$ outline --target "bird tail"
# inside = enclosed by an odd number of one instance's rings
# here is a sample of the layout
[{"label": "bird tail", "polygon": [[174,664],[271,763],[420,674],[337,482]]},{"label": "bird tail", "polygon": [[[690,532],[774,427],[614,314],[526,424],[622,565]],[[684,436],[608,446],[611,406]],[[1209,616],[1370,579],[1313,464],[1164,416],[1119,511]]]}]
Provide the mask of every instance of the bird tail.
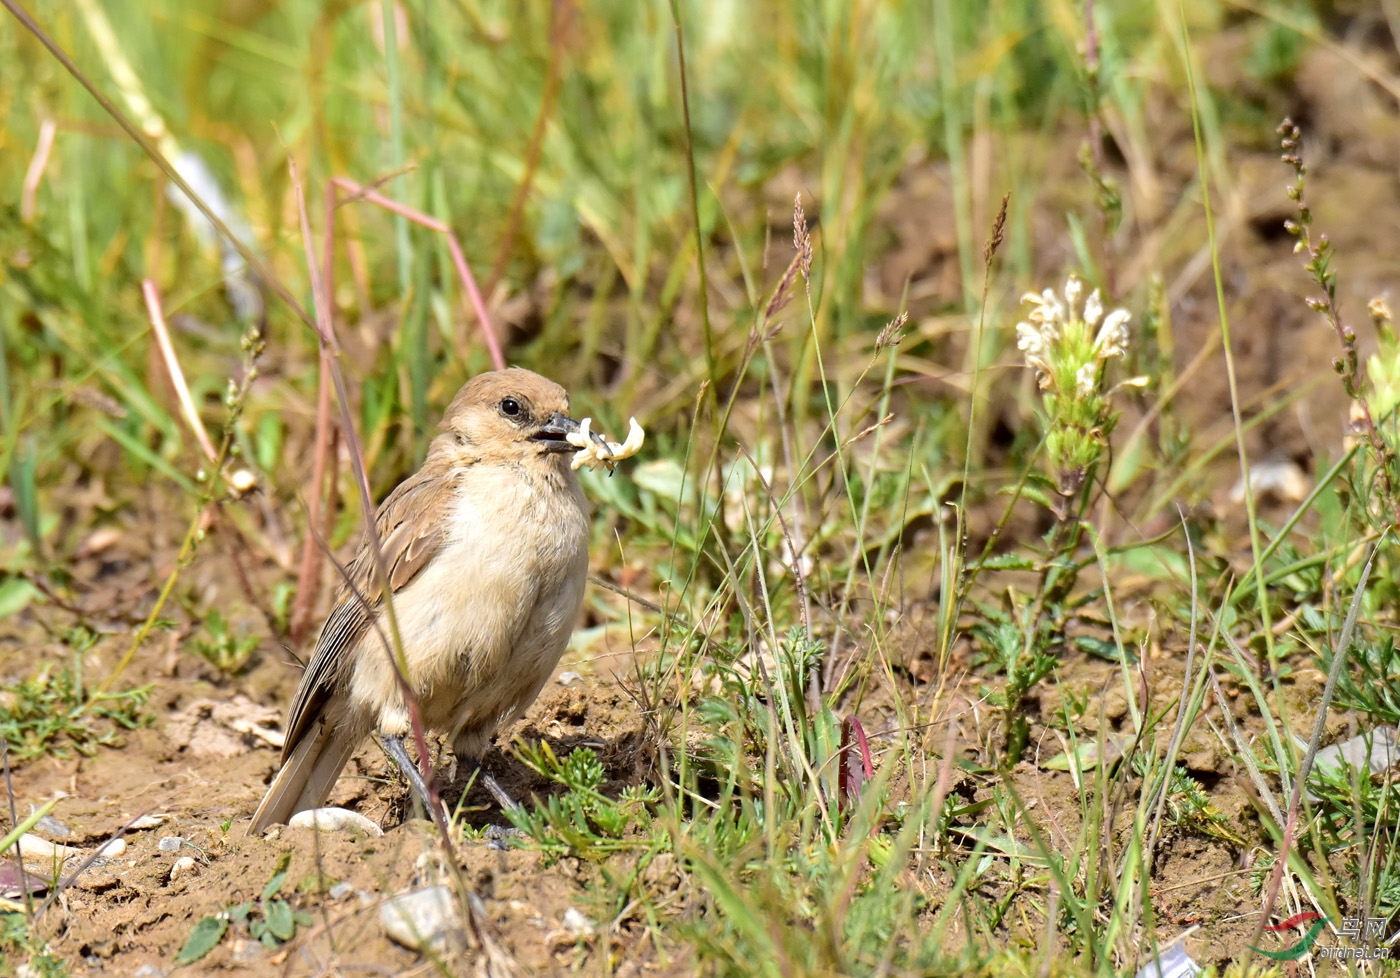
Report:
[{"label": "bird tail", "polygon": [[341,771],[354,752],[360,739],[334,724],[322,722],[316,724],[314,732],[302,738],[285,758],[253,817],[248,833],[256,835],[272,824],[286,823],[294,813],[322,806]]}]

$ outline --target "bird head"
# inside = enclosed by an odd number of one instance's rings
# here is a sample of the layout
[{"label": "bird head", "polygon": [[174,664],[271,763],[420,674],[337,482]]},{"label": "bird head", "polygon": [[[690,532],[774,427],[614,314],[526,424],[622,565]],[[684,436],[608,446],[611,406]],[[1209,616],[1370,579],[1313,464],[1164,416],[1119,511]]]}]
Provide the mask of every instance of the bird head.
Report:
[{"label": "bird head", "polygon": [[468,381],[458,393],[444,415],[441,428],[450,441],[481,460],[519,461],[528,458],[562,455],[578,450],[566,437],[580,427],[568,414],[568,395],[561,386],[533,372],[518,368],[482,373]]}]

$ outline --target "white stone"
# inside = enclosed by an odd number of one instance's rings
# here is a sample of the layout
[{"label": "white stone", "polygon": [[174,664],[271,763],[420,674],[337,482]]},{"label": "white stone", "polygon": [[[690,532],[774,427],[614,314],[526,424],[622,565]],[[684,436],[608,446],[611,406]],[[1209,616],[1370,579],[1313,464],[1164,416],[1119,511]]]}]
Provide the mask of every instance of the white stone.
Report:
[{"label": "white stone", "polygon": [[72,830],[51,815],[44,815],[34,826],[32,831],[45,837],[53,839],[69,838],[72,834]]},{"label": "white stone", "polygon": [[327,807],[302,811],[292,816],[288,823],[291,828],[311,828],[320,831],[356,831],[371,837],[383,836],[383,830],[374,822],[362,815],[344,808]]},{"label": "white stone", "polygon": [[565,912],[562,919],[562,924],[565,930],[575,937],[587,937],[593,935],[596,928],[592,921],[576,908],[570,907]]},{"label": "white stone", "polygon": [[18,848],[21,855],[26,859],[53,862],[61,862],[71,858],[86,855],[82,850],[48,841],[32,834],[24,834],[18,841]]},{"label": "white stone", "polygon": [[451,890],[447,886],[437,885],[399,895],[384,902],[380,909],[380,922],[387,936],[402,946],[415,950],[441,953],[465,943],[461,918]]},{"label": "white stone", "polygon": [[1164,950],[1142,966],[1136,974],[1134,978],[1193,978],[1201,973],[1201,967],[1190,957],[1180,940]]}]

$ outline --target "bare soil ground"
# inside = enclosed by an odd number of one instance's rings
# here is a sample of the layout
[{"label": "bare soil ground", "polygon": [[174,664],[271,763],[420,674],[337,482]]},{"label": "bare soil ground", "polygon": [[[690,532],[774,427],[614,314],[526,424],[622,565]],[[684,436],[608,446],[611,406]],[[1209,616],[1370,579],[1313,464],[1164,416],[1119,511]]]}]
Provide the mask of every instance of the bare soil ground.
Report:
[{"label": "bare soil ground", "polygon": [[[118,744],[92,755],[48,756],[19,766],[13,776],[14,796],[22,800],[62,797],[56,816],[72,834],[55,841],[91,850],[119,834],[129,846],[120,858],[98,861],[75,874],[43,919],[55,949],[74,965],[74,974],[134,974],[144,964],[166,971],[197,921],[258,897],[289,854],[289,879],[310,889],[297,901],[315,909],[315,924],[288,946],[271,953],[247,937],[225,941],[193,970],[244,975],[347,973],[371,962],[392,974],[414,972],[421,958],[387,940],[378,921],[381,897],[442,880],[436,861],[437,830],[406,811],[409,795],[378,748],[368,743],[340,781],[330,802],[357,810],[391,829],[382,839],[281,828],[266,839],[245,836],[247,821],[279,756],[262,731],[280,725],[279,711],[249,700],[241,683],[211,681],[190,657],[177,657],[174,671],[133,667],[129,679],[154,685],[155,725],[122,735]],[[526,974],[543,974],[570,965],[579,955],[577,936],[561,923],[569,907],[589,908],[588,873],[565,864],[545,868],[540,854],[484,842],[467,845],[461,853],[465,882],[485,901],[491,927]],[[527,717],[501,736],[547,740],[561,756],[580,743],[593,747],[608,767],[613,791],[644,776],[643,720],[635,704],[611,677],[589,676],[550,685]],[[499,750],[487,758],[486,767],[515,798],[546,788],[530,770]],[[268,700],[285,700],[296,676],[279,657],[270,657],[242,680],[256,689],[267,676],[282,687]],[[480,826],[505,823],[485,792],[478,789],[462,801],[462,821]],[[123,637],[113,636],[87,661],[96,669],[124,652]],[[451,777],[450,751],[440,769],[447,797],[458,799],[464,785]],[[183,856],[193,857],[195,866],[173,875],[172,867]],[[575,656],[561,664],[561,671],[588,667]],[[45,876],[52,868],[30,861],[26,869]],[[44,644],[26,643],[30,655]]]}]

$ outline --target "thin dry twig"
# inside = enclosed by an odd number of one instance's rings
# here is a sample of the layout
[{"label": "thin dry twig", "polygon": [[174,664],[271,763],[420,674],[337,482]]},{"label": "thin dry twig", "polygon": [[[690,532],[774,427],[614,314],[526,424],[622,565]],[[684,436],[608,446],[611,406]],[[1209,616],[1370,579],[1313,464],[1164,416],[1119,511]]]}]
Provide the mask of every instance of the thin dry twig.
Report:
[{"label": "thin dry twig", "polygon": [[[335,499],[336,481],[328,479],[329,460],[334,450],[337,429],[331,420],[331,386],[328,363],[323,350],[319,381],[313,455],[313,470],[308,499],[308,531],[304,538],[294,600],[289,619],[289,635],[294,644],[300,645],[307,637],[320,587],[321,558],[324,551],[323,539],[329,534]],[[326,498],[328,482],[331,498]]]},{"label": "thin dry twig", "polygon": [[202,422],[175,352],[163,311],[160,296],[154,283],[148,279],[143,279],[141,285],[142,292],[155,340],[186,422],[194,435],[207,461],[213,464],[217,458],[217,452]]},{"label": "thin dry twig", "polygon": [[20,215],[22,223],[28,224],[33,221],[37,210],[37,191],[47,167],[55,140],[58,125],[50,118],[46,118],[41,122],[35,149],[24,177],[21,194]]}]

